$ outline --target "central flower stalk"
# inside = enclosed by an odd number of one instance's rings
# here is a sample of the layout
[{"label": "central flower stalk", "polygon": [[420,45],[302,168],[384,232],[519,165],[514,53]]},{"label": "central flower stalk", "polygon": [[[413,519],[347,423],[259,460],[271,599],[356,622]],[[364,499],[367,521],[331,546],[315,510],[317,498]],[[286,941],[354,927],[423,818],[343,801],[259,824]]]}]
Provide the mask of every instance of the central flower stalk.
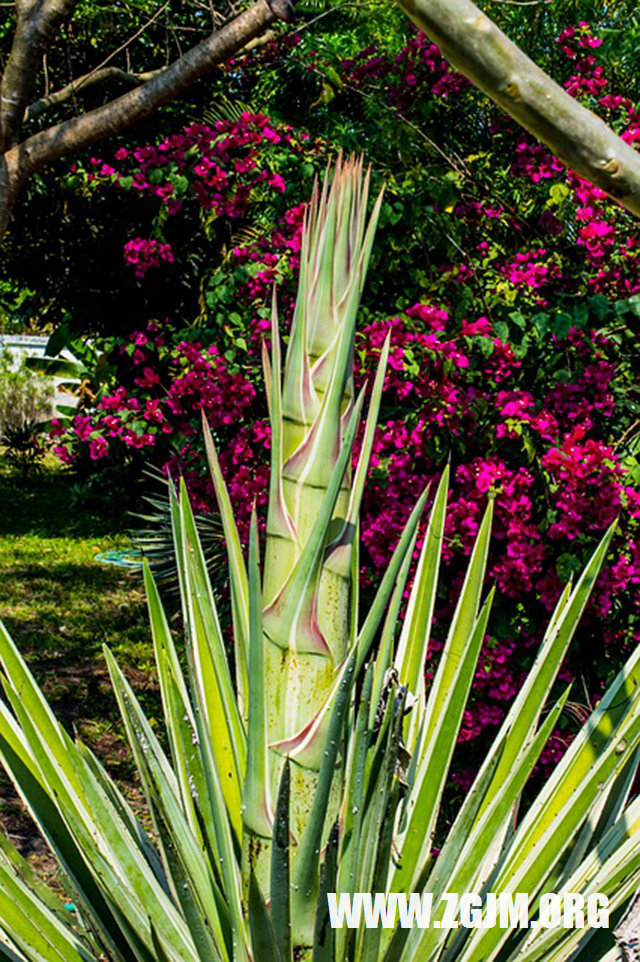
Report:
[{"label": "central flower stalk", "polygon": [[363,177],[362,161],[338,159],[331,184],[327,173],[322,189],[316,187],[304,223],[299,287],[283,374],[274,304],[271,359],[264,353],[272,430],[271,483],[263,589],[263,616],[266,706],[271,790],[275,791],[285,755],[291,758],[291,831],[299,839],[308,818],[322,752],[321,720],[350,645],[354,581],[352,568],[357,511],[352,480],[352,448],[359,419],[360,404],[354,400],[353,367],[355,323],[381,201],[380,197],[367,224],[368,174]]}]

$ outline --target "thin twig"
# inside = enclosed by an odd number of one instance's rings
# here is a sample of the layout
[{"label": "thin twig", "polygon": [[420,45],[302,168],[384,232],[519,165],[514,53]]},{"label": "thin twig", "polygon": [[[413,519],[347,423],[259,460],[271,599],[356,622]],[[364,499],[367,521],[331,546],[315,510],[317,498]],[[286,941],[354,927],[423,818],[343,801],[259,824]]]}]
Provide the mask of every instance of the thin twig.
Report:
[{"label": "thin twig", "polygon": [[624,444],[625,441],[631,434],[635,429],[640,427],[640,419],[637,419],[629,426],[617,441],[613,444],[613,450],[615,451]]},{"label": "thin twig", "polygon": [[95,67],[84,77],[85,81],[89,79],[92,75],[104,67],[122,51],[128,47],[144,32],[149,28],[153,23],[167,8],[170,4],[171,0],[167,0],[153,15],[146,23],[127,40]]},{"label": "thin twig", "polygon": [[174,26],[169,24],[168,26],[172,34],[178,51],[178,55],[181,57],[183,56],[183,52],[182,47],[180,43],[179,37]]},{"label": "thin twig", "polygon": [[299,34],[319,21],[339,10],[352,7],[372,7],[377,5],[374,0],[369,0],[369,2],[360,2],[360,0],[355,0],[355,2],[347,2],[336,5],[332,7],[300,25],[295,32]]},{"label": "thin twig", "polygon": [[[72,77],[74,72],[72,62],[71,51],[68,40],[68,38],[65,34],[64,41],[68,72],[69,76]],[[73,100],[75,112],[79,114],[79,104],[76,98],[76,88],[72,81],[67,85],[69,88],[69,95]]]}]

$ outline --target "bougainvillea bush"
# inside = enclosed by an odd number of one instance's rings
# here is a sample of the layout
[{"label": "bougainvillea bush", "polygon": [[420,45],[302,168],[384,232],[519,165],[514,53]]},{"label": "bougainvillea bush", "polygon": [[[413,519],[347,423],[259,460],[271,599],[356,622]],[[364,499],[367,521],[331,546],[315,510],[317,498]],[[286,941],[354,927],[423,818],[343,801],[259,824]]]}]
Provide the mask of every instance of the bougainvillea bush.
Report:
[{"label": "bougainvillea bush", "polygon": [[[391,358],[362,524],[364,588],[375,585],[416,497],[451,458],[453,479],[444,556],[447,592],[440,596],[435,628],[451,612],[487,495],[496,498],[496,523],[489,572],[498,600],[464,721],[456,777],[463,788],[469,783],[474,746],[501,722],[539,640],[539,631],[567,579],[579,571],[608,525],[619,515],[619,531],[564,680],[575,679],[572,713],[578,717],[640,636],[636,597],[640,576],[640,471],[637,460],[640,401],[636,344],[640,299],[636,229],[629,216],[485,104],[421,33],[390,33],[385,46],[318,51],[304,35],[273,42],[230,67],[240,100],[263,88],[269,69],[287,59],[290,85],[297,78],[297,97],[317,104],[316,129],[303,130],[239,104],[229,116],[190,126],[146,147],[120,147],[109,159],[94,157],[72,171],[71,186],[146,205],[149,230],[127,238],[121,257],[142,286],[166,271],[183,272],[200,290],[199,316],[136,318],[110,355],[116,376],[93,406],[52,427],[60,457],[72,465],[155,462],[172,475],[184,474],[199,511],[213,504],[200,449],[200,416],[204,410],[214,430],[243,534],[248,533],[248,509],[266,499],[269,433],[262,403],[260,345],[267,336],[270,292],[278,281],[283,322],[290,316],[303,211],[300,201],[333,150],[352,141],[351,130],[328,122],[365,103],[399,130],[395,157],[382,134],[369,142],[374,180],[386,182],[386,198],[357,340],[359,381],[371,380],[385,336],[391,330]],[[629,97],[620,95],[599,58],[607,49],[593,28],[582,22],[553,30],[555,71],[570,92],[596,108],[632,143],[640,138],[640,111]],[[547,765],[561,754],[573,727],[569,711],[544,757]],[[423,124],[430,142],[408,155],[415,124]],[[465,130],[464,152],[450,143],[456,131]],[[274,108],[282,116],[282,101],[273,93]],[[202,267],[207,242],[211,248],[207,269]]]}]

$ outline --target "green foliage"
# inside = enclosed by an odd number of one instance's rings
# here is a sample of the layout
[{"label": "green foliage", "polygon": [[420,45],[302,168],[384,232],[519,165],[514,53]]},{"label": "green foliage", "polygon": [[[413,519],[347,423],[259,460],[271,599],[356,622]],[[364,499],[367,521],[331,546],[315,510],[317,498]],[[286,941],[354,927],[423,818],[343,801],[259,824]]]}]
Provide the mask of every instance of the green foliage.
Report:
[{"label": "green foliage", "polygon": [[20,467],[23,477],[43,458],[46,448],[43,444],[43,423],[51,416],[53,404],[53,383],[31,373],[24,356],[16,360],[5,347],[0,347],[0,446],[4,447],[5,456]]}]

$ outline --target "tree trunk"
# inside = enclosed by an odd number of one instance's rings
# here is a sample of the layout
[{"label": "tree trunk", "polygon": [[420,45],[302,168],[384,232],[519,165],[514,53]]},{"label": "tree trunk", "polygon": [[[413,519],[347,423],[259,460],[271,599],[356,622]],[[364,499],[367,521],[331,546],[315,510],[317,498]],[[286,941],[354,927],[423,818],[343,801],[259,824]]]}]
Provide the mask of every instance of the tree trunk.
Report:
[{"label": "tree trunk", "polygon": [[4,154],[0,154],[0,238],[4,235],[9,223],[22,184],[19,177],[18,164],[19,148],[15,148]]}]

